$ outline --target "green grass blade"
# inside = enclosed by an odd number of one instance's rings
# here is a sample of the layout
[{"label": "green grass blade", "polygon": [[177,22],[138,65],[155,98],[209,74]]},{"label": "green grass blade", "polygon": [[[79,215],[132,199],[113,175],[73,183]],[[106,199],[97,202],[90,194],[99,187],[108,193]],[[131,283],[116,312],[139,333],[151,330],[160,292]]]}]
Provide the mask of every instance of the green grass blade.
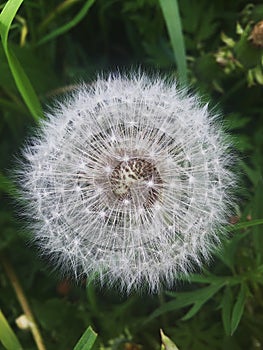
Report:
[{"label": "green grass blade", "polygon": [[177,0],[159,0],[160,5],[163,13],[169,35],[171,42],[172,47],[177,65],[179,76],[180,81],[184,84],[187,80],[187,71],[186,56],[184,40],[182,30],[181,22],[178,5]]},{"label": "green grass blade", "polygon": [[259,225],[262,225],[263,223],[263,219],[256,219],[254,220],[243,222],[233,225],[228,228],[228,231],[233,232],[231,231],[236,231],[240,229],[242,229]]},{"label": "green grass blade", "polygon": [[97,334],[93,331],[91,327],[88,327],[88,328],[81,337],[77,344],[76,345],[73,350],[90,350],[94,344],[97,337]]},{"label": "green grass blade", "polygon": [[5,348],[8,350],[22,350],[22,347],[17,338],[15,334],[9,325],[1,310],[0,311],[0,340]]},{"label": "green grass blade", "polygon": [[63,34],[68,31],[75,26],[83,19],[90,8],[93,4],[94,4],[95,0],[87,0],[83,7],[81,9],[73,19],[64,25],[56,29],[42,38],[42,39],[36,44],[41,45]]},{"label": "green grass blade", "polygon": [[19,62],[16,57],[12,51],[9,47],[8,42],[8,36],[11,24],[17,12],[23,1],[24,0],[9,0],[6,4],[2,11],[0,15],[0,34],[2,41],[3,48],[7,58],[8,63],[17,87],[23,98],[34,119],[38,121],[42,113],[41,105],[33,88],[28,78]]}]

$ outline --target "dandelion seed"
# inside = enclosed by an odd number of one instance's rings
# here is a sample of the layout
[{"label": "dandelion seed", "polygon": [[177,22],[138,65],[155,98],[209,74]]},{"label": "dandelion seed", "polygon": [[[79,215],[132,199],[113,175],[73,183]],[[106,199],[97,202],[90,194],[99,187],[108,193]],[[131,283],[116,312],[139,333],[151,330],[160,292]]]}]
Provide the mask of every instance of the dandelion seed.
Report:
[{"label": "dandelion seed", "polygon": [[216,117],[209,114],[207,106],[203,107],[197,97],[178,90],[176,86],[161,79],[152,80],[143,75],[131,77],[111,76],[107,79],[99,79],[90,87],[84,85],[63,103],[59,104],[43,123],[39,135],[24,149],[25,160],[19,174],[23,195],[28,200],[29,216],[34,219],[33,227],[36,240],[45,254],[49,254],[63,270],[71,270],[77,278],[83,275],[91,276],[96,273],[102,284],[117,285],[125,292],[146,287],[151,292],[157,292],[163,283],[171,287],[181,274],[185,274],[209,258],[213,249],[219,245],[222,228],[225,224],[229,209],[231,188],[234,184],[234,177],[229,168],[232,159],[224,133],[215,121]]}]

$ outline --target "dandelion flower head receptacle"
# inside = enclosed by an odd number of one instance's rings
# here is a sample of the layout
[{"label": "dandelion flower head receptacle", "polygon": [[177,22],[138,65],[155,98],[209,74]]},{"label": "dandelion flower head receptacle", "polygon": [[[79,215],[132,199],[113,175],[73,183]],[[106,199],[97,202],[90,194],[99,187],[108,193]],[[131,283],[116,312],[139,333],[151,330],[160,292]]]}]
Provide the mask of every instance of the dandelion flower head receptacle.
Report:
[{"label": "dandelion flower head receptacle", "polygon": [[151,79],[142,74],[131,77],[111,74],[107,79],[100,78],[91,86],[82,85],[48,115],[36,137],[28,143],[24,151],[25,160],[19,175],[23,193],[28,202],[28,212],[33,220],[34,236],[43,253],[47,254],[65,271],[71,271],[78,277],[96,275],[101,284],[118,285],[121,290],[127,291],[145,288],[152,292],[157,292],[162,284],[173,285],[178,276],[185,274],[209,258],[211,251],[218,246],[222,229],[226,222],[230,203],[230,193],[234,182],[232,173],[229,169],[232,157],[226,137],[215,119],[197,97],[178,90],[175,84],[159,78]]}]

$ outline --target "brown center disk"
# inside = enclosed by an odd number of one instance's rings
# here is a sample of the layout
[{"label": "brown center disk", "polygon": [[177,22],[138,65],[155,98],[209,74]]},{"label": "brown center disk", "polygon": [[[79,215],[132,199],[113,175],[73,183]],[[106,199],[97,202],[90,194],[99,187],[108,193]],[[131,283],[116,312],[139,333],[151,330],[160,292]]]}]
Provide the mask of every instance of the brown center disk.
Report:
[{"label": "brown center disk", "polygon": [[124,201],[125,204],[130,203],[134,206],[138,206],[151,207],[160,196],[161,187],[162,181],[159,172],[153,163],[147,160],[139,158],[134,158],[120,162],[113,170],[110,177],[110,182],[113,193],[118,200]]}]

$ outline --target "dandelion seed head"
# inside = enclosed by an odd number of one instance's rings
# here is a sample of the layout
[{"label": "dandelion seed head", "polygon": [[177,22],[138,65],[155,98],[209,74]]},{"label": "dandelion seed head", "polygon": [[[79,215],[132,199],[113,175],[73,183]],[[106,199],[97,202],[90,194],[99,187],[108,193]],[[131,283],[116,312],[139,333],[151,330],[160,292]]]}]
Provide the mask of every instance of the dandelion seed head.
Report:
[{"label": "dandelion seed head", "polygon": [[209,260],[211,253],[220,243],[222,230],[229,212],[231,197],[231,190],[236,183],[230,168],[232,160],[229,143],[222,129],[216,122],[217,116],[212,116],[207,107],[201,105],[199,98],[179,90],[175,84],[159,78],[152,80],[143,74],[127,77],[110,75],[107,79],[100,78],[91,86],[83,85],[50,113],[42,124],[37,136],[25,147],[24,154],[25,159],[19,173],[23,197],[28,201],[28,214],[33,220],[34,237],[45,254],[49,254],[55,263],[66,271],[71,270],[76,277],[96,275],[101,284],[118,285],[121,290],[128,292],[146,287],[151,292],[157,292],[163,285],[172,286],[181,274],[186,274],[205,260]]}]

